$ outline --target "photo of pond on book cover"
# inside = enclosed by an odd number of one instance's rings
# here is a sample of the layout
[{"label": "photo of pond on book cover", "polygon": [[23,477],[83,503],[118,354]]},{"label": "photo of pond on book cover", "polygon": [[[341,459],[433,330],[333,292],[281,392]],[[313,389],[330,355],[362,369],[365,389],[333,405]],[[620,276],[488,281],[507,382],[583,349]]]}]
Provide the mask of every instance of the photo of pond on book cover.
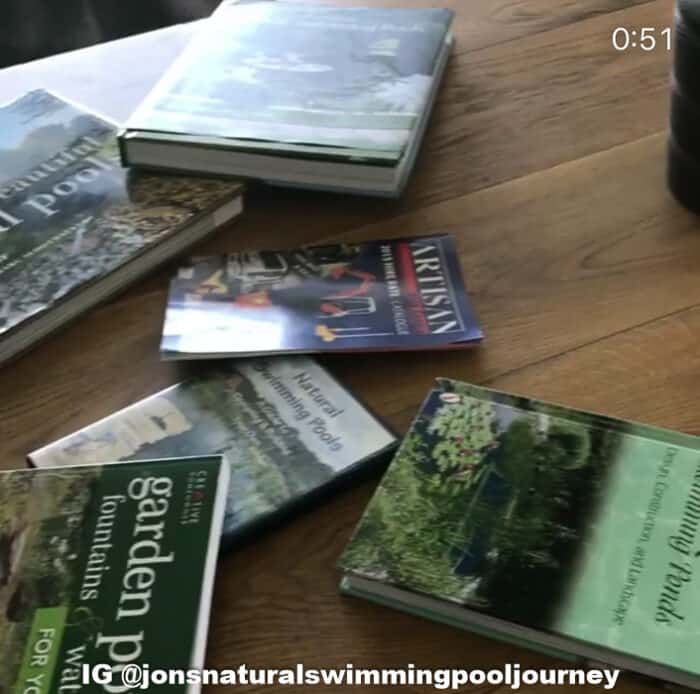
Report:
[{"label": "photo of pond on book cover", "polygon": [[606,489],[606,481],[624,438],[623,431],[591,426],[596,417],[579,414],[570,420],[548,414],[547,405],[493,393],[450,381],[440,381],[441,387],[432,391],[367,510],[340,564],[347,570],[417,592],[424,593],[529,626],[550,627],[575,575]]}]

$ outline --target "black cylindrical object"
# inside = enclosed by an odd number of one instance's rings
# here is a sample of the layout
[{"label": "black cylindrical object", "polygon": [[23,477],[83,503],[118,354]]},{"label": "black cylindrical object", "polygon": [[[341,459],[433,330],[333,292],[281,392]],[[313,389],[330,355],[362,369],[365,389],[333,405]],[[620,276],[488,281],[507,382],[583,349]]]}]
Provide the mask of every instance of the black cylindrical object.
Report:
[{"label": "black cylindrical object", "polygon": [[668,151],[668,180],[671,191],[682,204],[693,211],[700,213],[700,0],[677,0],[675,41],[671,93],[670,141]]}]

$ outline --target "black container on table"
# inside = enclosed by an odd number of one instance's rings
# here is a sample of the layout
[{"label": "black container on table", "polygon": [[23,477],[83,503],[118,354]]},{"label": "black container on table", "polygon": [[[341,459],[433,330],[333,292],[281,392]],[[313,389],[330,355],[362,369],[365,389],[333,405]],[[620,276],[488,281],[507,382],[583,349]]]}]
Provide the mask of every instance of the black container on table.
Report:
[{"label": "black container on table", "polygon": [[700,212],[700,0],[679,0],[677,4],[673,69],[671,84],[671,109],[670,126],[671,130],[668,152],[668,182],[673,195],[686,207],[696,212]]}]

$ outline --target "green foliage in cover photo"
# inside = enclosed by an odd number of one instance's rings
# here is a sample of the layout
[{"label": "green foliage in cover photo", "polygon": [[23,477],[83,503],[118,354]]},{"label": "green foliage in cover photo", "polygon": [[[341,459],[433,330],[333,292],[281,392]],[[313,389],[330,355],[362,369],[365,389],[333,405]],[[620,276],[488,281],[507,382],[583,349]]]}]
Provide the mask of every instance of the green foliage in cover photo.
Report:
[{"label": "green foliage in cover photo", "polygon": [[287,502],[323,484],[334,476],[333,469],[317,458],[300,440],[297,431],[284,424],[273,404],[260,397],[253,383],[237,372],[232,372],[222,384],[203,379],[194,381],[190,386],[200,408],[213,414],[219,422],[226,423],[227,437],[218,447],[217,452],[223,452],[231,465],[231,490],[224,523],[226,531],[236,528],[265,514],[273,512]]},{"label": "green foliage in cover photo", "polygon": [[9,693],[15,681],[36,610],[40,608],[66,606],[75,588],[76,559],[84,541],[82,524],[78,523],[66,523],[66,517],[85,518],[100,471],[93,469],[89,471],[62,470],[37,474],[33,471],[14,471],[10,474],[0,475],[0,654],[0,694]]},{"label": "green foliage in cover photo", "polygon": [[132,460],[197,456],[204,452],[224,454],[231,468],[231,481],[224,522],[224,533],[230,533],[277,510],[286,503],[330,480],[335,474],[334,468],[319,459],[301,440],[298,430],[286,423],[275,402],[268,400],[258,391],[254,382],[230,365],[214,368],[176,387],[142,402],[138,408],[123,412],[117,422],[104,421],[78,433],[61,445],[60,455],[61,464],[95,463],[113,460]]},{"label": "green foliage in cover photo", "polygon": [[198,215],[221,203],[235,191],[236,184],[214,179],[155,175],[124,170],[120,165],[116,139],[116,126],[63,101],[49,93],[39,90],[0,110],[0,159],[3,163],[0,184],[3,195],[0,201],[0,334],[45,309],[83,283],[102,277],[162,240]]},{"label": "green foliage in cover photo", "polygon": [[432,595],[511,620],[544,627],[552,622],[557,601],[575,572],[577,554],[604,491],[606,475],[620,442],[620,433],[587,426],[585,421],[571,421],[548,415],[546,407],[519,398],[516,408],[474,397],[470,386],[451,382],[449,392],[433,391],[371,502],[341,562],[346,569],[408,589]]}]

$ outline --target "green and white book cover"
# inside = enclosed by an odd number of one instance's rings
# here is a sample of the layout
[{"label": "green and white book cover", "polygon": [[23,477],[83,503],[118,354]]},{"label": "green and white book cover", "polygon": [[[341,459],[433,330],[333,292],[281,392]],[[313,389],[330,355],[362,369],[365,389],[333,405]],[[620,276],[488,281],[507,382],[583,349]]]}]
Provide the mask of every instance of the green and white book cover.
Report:
[{"label": "green and white book cover", "polygon": [[[220,456],[174,460],[146,461],[121,465],[63,467],[59,470],[22,470],[0,473],[0,653],[0,692],[50,694],[61,692],[103,690],[94,683],[83,688],[85,664],[113,666],[115,675],[127,664],[157,668],[186,668],[202,666],[228,471]],[[199,689],[182,685],[168,690],[195,692]]]},{"label": "green and white book cover", "polygon": [[688,686],[699,686],[700,584],[700,438],[569,409],[442,378],[432,390],[367,509],[341,560],[346,591],[512,641],[601,661]]}]

